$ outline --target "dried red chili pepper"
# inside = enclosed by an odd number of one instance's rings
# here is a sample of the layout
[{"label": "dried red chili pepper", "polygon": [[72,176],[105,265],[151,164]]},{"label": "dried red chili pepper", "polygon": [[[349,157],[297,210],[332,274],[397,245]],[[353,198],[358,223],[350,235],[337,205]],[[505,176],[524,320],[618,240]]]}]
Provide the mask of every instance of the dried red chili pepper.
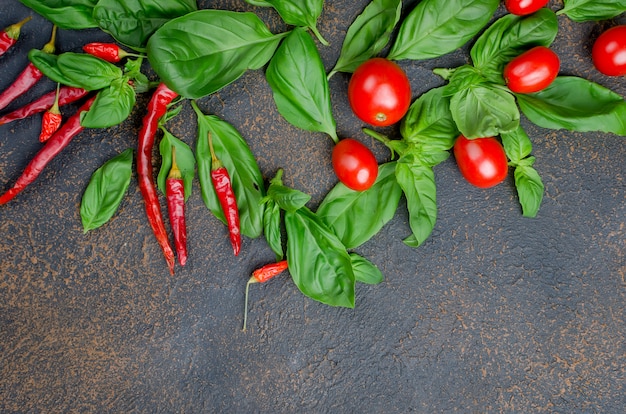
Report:
[{"label": "dried red chili pepper", "polygon": [[[10,86],[0,94],[0,109],[4,108],[8,105],[15,99],[20,96],[31,88],[43,77],[43,74],[31,61]],[[43,46],[42,50],[46,53],[54,53],[55,49],[56,27],[54,25],[50,41]]]},{"label": "dried red chili pepper", "polygon": [[84,129],[80,123],[81,113],[88,110],[95,99],[95,96],[85,102],[78,110],[75,114],[70,117],[67,121],[45,144],[31,160],[13,186],[0,196],[0,205],[5,204],[11,200],[36,179],[46,165],[72,141],[72,139]]},{"label": "dried red chili pepper", "polygon": [[248,300],[249,288],[250,284],[257,283],[262,283],[266,282],[284,271],[288,268],[288,264],[286,260],[283,260],[278,262],[269,264],[262,267],[254,271],[251,276],[246,285],[245,296],[244,321],[242,330],[245,331],[247,323]]},{"label": "dried red chili pepper", "polygon": [[210,150],[212,159],[211,172],[211,178],[219,201],[225,216],[227,223],[231,242],[235,257],[239,254],[241,243],[241,236],[239,212],[235,195],[233,191],[230,176],[227,170],[222,163],[217,157],[214,151],[211,134],[210,132],[208,136]]},{"label": "dried red chili pepper", "polygon": [[122,59],[129,56],[138,56],[138,55],[129,53],[124,50],[117,45],[113,43],[109,43],[93,42],[83,46],[83,51],[89,54],[109,62],[113,63],[117,63]]},{"label": "dried red chili pepper", "polygon": [[176,251],[180,265],[184,266],[187,260],[187,239],[185,213],[185,204],[184,183],[182,175],[176,163],[175,151],[175,147],[172,147],[172,165],[166,180],[166,194],[170,223],[174,237]]},{"label": "dried red chili pepper", "polygon": [[17,23],[10,25],[0,32],[0,56],[12,47],[17,41],[20,35],[22,26],[33,18],[30,16]]},{"label": "dried red chili pepper", "polygon": [[179,95],[167,87],[164,83],[160,83],[148,103],[148,111],[142,121],[142,127],[139,134],[137,157],[137,167],[139,187],[144,200],[148,221],[163,252],[171,274],[174,274],[175,257],[164,225],[157,193],[153,178],[152,157],[153,147],[159,124],[159,120],[167,111],[167,106]]},{"label": "dried red chili pepper", "polygon": [[[48,110],[54,103],[57,98],[57,91],[52,91],[45,94],[33,101],[1,117],[0,118],[0,125],[6,124],[16,120],[23,119],[44,111]],[[59,89],[58,96],[58,103],[59,107],[72,103],[86,96],[90,92],[82,88],[63,86]]]},{"label": "dried red chili pepper", "polygon": [[44,114],[42,118],[42,127],[41,132],[39,138],[40,142],[45,142],[58,130],[61,125],[62,120],[62,116],[59,109],[59,104],[58,100],[59,94],[59,84],[57,84],[56,98],[53,104]]}]

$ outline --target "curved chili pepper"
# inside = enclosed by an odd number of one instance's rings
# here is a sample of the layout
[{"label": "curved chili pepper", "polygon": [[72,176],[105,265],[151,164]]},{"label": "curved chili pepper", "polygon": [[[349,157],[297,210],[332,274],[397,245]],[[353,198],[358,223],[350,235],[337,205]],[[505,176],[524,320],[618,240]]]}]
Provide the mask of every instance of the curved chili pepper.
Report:
[{"label": "curved chili pepper", "polygon": [[113,63],[117,63],[122,59],[129,56],[139,56],[137,55],[128,53],[117,45],[113,43],[109,43],[93,42],[94,43],[89,43],[83,46],[83,51],[89,54],[109,62]]},{"label": "curved chili pepper", "polygon": [[174,237],[175,244],[178,260],[181,266],[185,265],[187,258],[187,239],[185,215],[185,204],[184,183],[181,172],[176,164],[175,153],[175,147],[172,147],[172,165],[166,180],[166,194],[170,223]]},{"label": "curved chili pepper", "polygon": [[246,285],[245,296],[245,303],[244,314],[243,331],[245,331],[247,323],[248,300],[249,288],[250,284],[257,283],[262,283],[266,282],[284,271],[288,268],[288,264],[286,260],[283,260],[278,262],[269,264],[255,270],[252,274]]},{"label": "curved chili pepper", "polygon": [[157,193],[153,178],[152,157],[153,147],[158,126],[159,120],[167,111],[167,106],[179,95],[167,87],[164,83],[160,83],[148,103],[148,112],[144,117],[139,135],[137,157],[137,167],[139,187],[144,200],[148,221],[163,252],[171,274],[174,274],[174,266],[175,262],[174,253],[170,244],[164,224]]},{"label": "curved chili pepper", "polygon": [[0,56],[12,47],[17,41],[20,35],[21,29],[23,25],[33,18],[30,16],[17,23],[10,25],[0,32]]},{"label": "curved chili pepper", "polygon": [[81,113],[88,110],[95,99],[95,96],[85,102],[74,115],[70,117],[67,121],[45,144],[31,160],[13,186],[0,196],[0,205],[5,204],[11,200],[38,177],[41,172],[46,165],[72,141],[72,139],[84,129],[80,123]]},{"label": "curved chili pepper", "polygon": [[211,133],[209,132],[208,137],[210,150],[212,159],[211,172],[211,178],[219,201],[225,216],[228,226],[230,238],[235,257],[239,254],[241,243],[241,236],[239,212],[235,195],[233,191],[230,177],[227,170],[215,154],[213,147]]},{"label": "curved chili pepper", "polygon": [[58,95],[59,97],[59,84],[57,84],[56,98],[53,104],[50,109],[45,112],[42,118],[42,127],[41,132],[39,138],[40,142],[45,142],[58,130],[61,125],[62,120],[62,116],[59,110]]},{"label": "curved chili pepper", "polygon": [[[43,77],[43,74],[31,61],[10,86],[0,94],[0,109],[4,108],[8,105],[15,99],[20,96],[31,88]],[[56,26],[54,26],[50,41],[41,49],[47,53],[54,53],[55,48]]]},{"label": "curved chili pepper", "polygon": [[[6,124],[16,120],[23,119],[44,111],[48,110],[54,103],[57,98],[57,91],[52,91],[43,95],[39,98],[1,117],[0,118],[0,125]],[[60,107],[76,101],[86,96],[90,92],[82,88],[63,86],[58,90],[58,104]]]}]

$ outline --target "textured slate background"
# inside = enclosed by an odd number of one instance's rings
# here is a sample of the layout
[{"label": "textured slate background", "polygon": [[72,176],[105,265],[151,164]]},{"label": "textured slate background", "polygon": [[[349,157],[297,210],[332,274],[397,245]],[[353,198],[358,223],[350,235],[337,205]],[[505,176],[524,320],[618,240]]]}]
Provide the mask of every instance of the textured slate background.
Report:
[{"label": "textured slate background", "polygon": [[[286,274],[265,285],[252,285],[248,332],[241,333],[244,285],[253,269],[274,259],[264,240],[245,239],[241,255],[234,259],[224,227],[203,207],[197,183],[188,204],[190,260],[171,278],[147,222],[135,177],[117,215],[103,228],[83,235],[79,214],[80,198],[92,172],[106,160],[129,147],[134,148],[148,96],[141,96],[133,116],[120,126],[101,131],[85,131],[45,169],[39,179],[12,202],[0,208],[0,412],[235,412],[239,413],[342,412],[494,412],[617,413],[626,410],[625,284],[625,139],[614,135],[544,130],[522,120],[533,141],[536,166],[546,185],[544,202],[536,219],[522,218],[511,178],[494,189],[481,190],[465,184],[452,158],[436,167],[439,219],[430,240],[415,250],[400,242],[409,232],[405,207],[401,205],[393,221],[358,251],[380,267],[386,280],[378,286],[359,285],[355,310],[332,308],[303,297]],[[336,181],[329,163],[332,141],[323,135],[296,130],[278,116],[262,71],[252,71],[224,90],[200,101],[202,109],[232,123],[246,138],[268,180],[282,166],[287,184],[312,195],[313,210]],[[601,29],[625,20],[578,24],[562,16],[555,46],[563,61],[561,72],[593,79],[626,97],[626,78],[605,78],[592,68],[589,48]],[[0,127],[0,190],[8,188],[38,148],[39,116]],[[335,63],[348,25],[367,2],[328,0],[318,26],[332,46],[320,47],[327,70]],[[6,87],[27,62],[27,50],[41,47],[48,39],[51,25],[35,14],[16,48],[1,58],[0,89]],[[331,79],[333,108],[341,137],[355,136],[373,148],[381,162],[389,158],[387,149],[360,133],[361,123],[351,114],[346,97],[348,76],[340,74]],[[433,61],[400,62],[410,75],[415,97],[442,82],[431,69],[464,64],[468,57],[465,49]],[[78,51],[86,41],[110,39],[97,30],[76,32],[60,30],[58,36],[58,51]],[[271,10],[253,8],[242,1],[200,2],[200,6],[257,11],[274,31],[286,30]],[[190,144],[195,140],[195,118],[187,103],[181,115],[169,124],[170,130]],[[3,0],[0,6],[0,26],[4,27],[31,13],[16,0]],[[55,88],[47,79],[35,88],[39,93]],[[18,100],[12,108],[29,101],[35,92]],[[563,3],[553,0],[549,5],[557,11]]]}]

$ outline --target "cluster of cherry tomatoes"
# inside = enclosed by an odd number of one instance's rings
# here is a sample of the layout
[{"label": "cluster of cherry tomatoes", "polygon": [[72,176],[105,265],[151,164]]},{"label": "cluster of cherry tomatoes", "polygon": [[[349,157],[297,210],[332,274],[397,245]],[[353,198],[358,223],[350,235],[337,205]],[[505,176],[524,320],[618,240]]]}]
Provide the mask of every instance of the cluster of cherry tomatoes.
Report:
[{"label": "cluster of cherry tomatoes", "polygon": [[[348,99],[354,114],[364,122],[379,127],[393,125],[402,119],[407,112],[411,103],[411,89],[409,81],[403,70],[392,61],[377,57],[367,61],[357,68],[351,77],[348,88]],[[508,170],[507,157],[499,140],[493,137],[469,139],[461,136],[456,140],[453,151],[458,167],[466,180],[477,187],[486,188],[499,184],[506,178]],[[560,63],[558,55],[548,47],[538,46],[520,55],[506,65],[503,76],[507,86],[512,92],[521,94],[538,92],[549,86],[559,73]],[[377,161],[368,147],[353,139],[343,139],[335,146],[332,156],[333,168],[339,180],[353,190],[361,191],[369,188],[376,180],[378,169]],[[598,37],[592,48],[592,61],[598,71],[607,76],[626,76],[626,25],[620,25],[607,30]],[[521,16],[536,12],[547,4],[549,0],[505,0],[505,6],[510,13]]]}]

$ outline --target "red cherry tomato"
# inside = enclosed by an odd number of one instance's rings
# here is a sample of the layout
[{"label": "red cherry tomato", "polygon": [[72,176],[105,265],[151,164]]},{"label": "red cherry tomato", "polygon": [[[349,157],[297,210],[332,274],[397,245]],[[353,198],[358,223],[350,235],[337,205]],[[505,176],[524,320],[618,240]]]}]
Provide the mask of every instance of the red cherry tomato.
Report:
[{"label": "red cherry tomato", "polygon": [[607,30],[600,35],[595,42],[592,49],[592,59],[595,67],[602,73],[609,76],[619,76],[626,75],[626,24],[620,26],[616,26]]},{"label": "red cherry tomato", "polygon": [[550,0],[505,0],[505,6],[510,13],[521,16],[531,14],[537,11],[546,5]]},{"label": "red cherry tomato", "polygon": [[467,181],[475,186],[482,188],[487,188],[492,187],[500,183],[506,178],[508,171],[507,157],[503,148],[499,141],[492,137],[469,139],[462,135],[457,138],[454,145],[453,151],[456,161],[461,173]]},{"label": "red cherry tomato", "polygon": [[506,83],[510,90],[516,93],[530,93],[537,92],[544,89],[552,83],[559,73],[560,65],[560,60],[557,54],[547,47],[541,46],[537,46],[523,53],[512,60],[505,66],[503,74]]},{"label": "red cherry tomato", "polygon": [[377,178],[378,170],[378,164],[374,155],[368,147],[356,140],[347,138],[340,141],[335,146],[332,153],[332,163],[335,173],[340,181],[349,188],[358,191],[366,190],[371,187]]},{"label": "red cherry tomato", "polygon": [[352,75],[348,88],[348,97],[351,108],[357,117],[366,123],[376,126],[389,126],[401,120],[408,110],[411,102],[411,88],[408,78],[403,70],[395,62],[382,58],[372,58],[359,66]]}]

